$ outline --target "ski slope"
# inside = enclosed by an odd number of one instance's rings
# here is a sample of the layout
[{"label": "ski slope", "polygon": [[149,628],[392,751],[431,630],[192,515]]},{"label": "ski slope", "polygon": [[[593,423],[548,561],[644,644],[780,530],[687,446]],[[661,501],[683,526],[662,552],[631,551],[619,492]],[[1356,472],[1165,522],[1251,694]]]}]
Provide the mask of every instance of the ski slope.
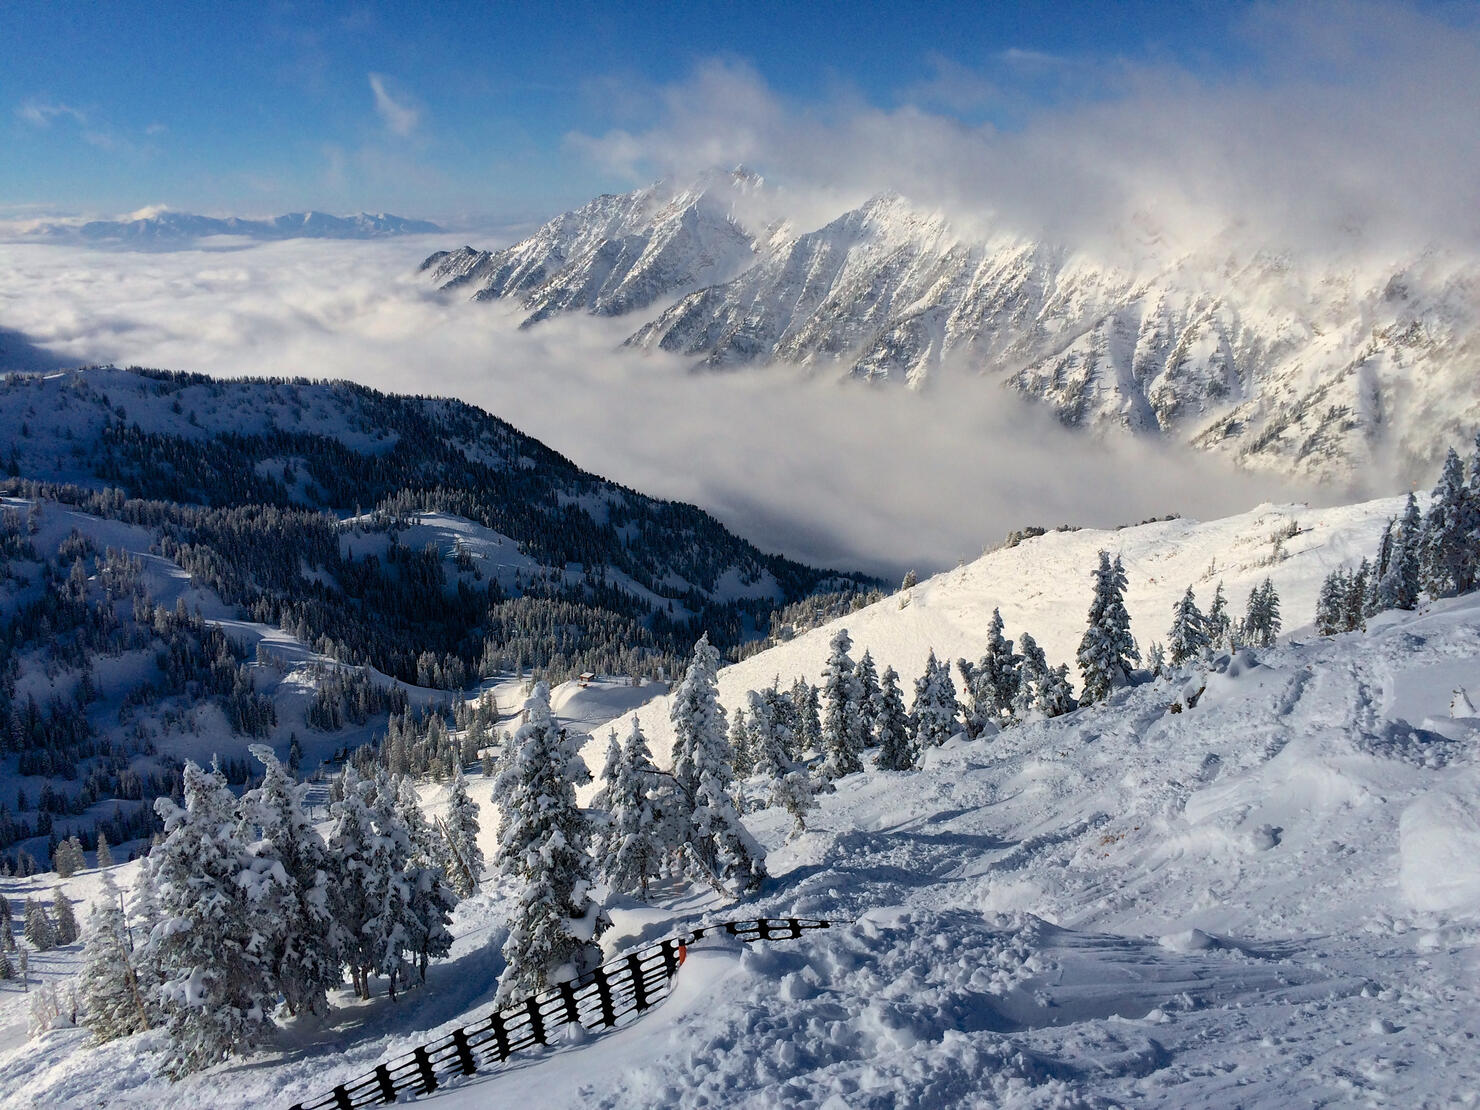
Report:
[{"label": "ski slope", "polygon": [[[561,1044],[421,1100],[441,1110],[522,1103],[547,1107],[1159,1107],[1448,1106],[1473,1104],[1480,1089],[1480,983],[1474,974],[1480,942],[1480,720],[1456,690],[1480,691],[1480,594],[1373,619],[1367,632],[1289,641],[1119,692],[1107,703],[975,741],[954,740],[908,773],[868,771],[841,780],[794,839],[789,816],[769,809],[745,817],[768,852],[769,882],[741,906],[721,907],[712,893],[667,888],[651,907],[618,898],[604,946],[611,956],[708,915],[827,916],[843,924],[800,941],[755,948],[701,947],[681,970],[674,994],[648,1015],[616,1033]],[[978,649],[968,634],[1000,603],[1011,635],[1027,625],[1059,660],[1084,608],[1072,596],[1059,607],[1013,591],[1060,581],[1087,594],[1087,555],[1116,538],[1131,577],[1130,611],[1143,644],[1168,621],[1171,601],[1215,554],[1236,610],[1247,587],[1270,572],[1284,597],[1287,627],[1300,625],[1328,567],[1370,550],[1392,501],[1337,510],[1265,509],[1208,525],[1176,520],[1115,533],[1061,533],[989,555],[845,620],[859,645],[902,670],[931,643],[950,656]],[[13,1105],[285,1106],[320,1093],[485,1012],[500,970],[507,892],[489,883],[457,912],[453,956],[433,966],[429,989],[338,1009],[323,1023],[291,1023],[267,1052],[172,1085],[152,1077],[161,1042],[155,1033],[89,1050],[85,1032],[63,1029],[0,1054],[0,1090]],[[722,694],[806,667],[824,628],[721,672]],[[642,689],[567,688],[567,710],[587,727]],[[1287,541],[1288,558],[1264,567],[1256,541],[1289,513],[1307,530]],[[485,847],[493,818],[485,784],[475,778],[472,793],[484,805]],[[662,714],[662,699],[635,712]]]}]

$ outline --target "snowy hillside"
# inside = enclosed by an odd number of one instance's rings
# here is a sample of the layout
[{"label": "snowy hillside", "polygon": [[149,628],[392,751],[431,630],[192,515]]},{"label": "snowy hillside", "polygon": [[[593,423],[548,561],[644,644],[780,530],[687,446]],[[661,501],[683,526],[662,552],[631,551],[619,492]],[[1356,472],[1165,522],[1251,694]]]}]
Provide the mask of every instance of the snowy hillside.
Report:
[{"label": "snowy hillside", "polygon": [[[720,671],[719,686],[722,705],[741,706],[746,691],[764,688],[779,676],[783,689],[798,677],[819,683],[833,632],[846,627],[853,641],[855,659],[870,650],[879,670],[893,665],[907,688],[922,671],[929,652],[953,666],[958,657],[975,661],[982,653],[993,608],[1000,608],[1009,638],[1031,632],[1052,664],[1067,663],[1076,682],[1075,658],[1092,594],[1091,571],[1100,548],[1121,555],[1129,580],[1125,601],[1143,654],[1153,641],[1165,642],[1174,604],[1191,585],[1205,611],[1220,581],[1234,613],[1242,614],[1250,591],[1268,576],[1280,595],[1285,629],[1308,628],[1323,578],[1339,565],[1354,565],[1375,551],[1384,524],[1402,511],[1402,499],[1387,499],[1332,508],[1265,505],[1244,514],[1210,522],[1176,519],[1109,531],[1094,529],[1047,533],[995,551]],[[637,714],[660,759],[672,741],[666,702],[660,699]]]},{"label": "snowy hillside", "polygon": [[[1149,1106],[1463,1105],[1480,1085],[1473,1045],[1480,1023],[1473,959],[1480,928],[1480,824],[1474,811],[1480,719],[1450,712],[1456,687],[1480,688],[1480,595],[1373,619],[1368,631],[1283,645],[1119,692],[1107,703],[974,742],[952,741],[910,773],[867,771],[842,779],[794,840],[786,814],[767,809],[746,818],[769,852],[770,881],[733,913],[837,917],[839,927],[792,942],[742,951],[720,944],[693,951],[671,999],[624,1030],[537,1052],[501,1074],[476,1077],[422,1100],[447,1110],[521,1100],[543,1106]],[[497,974],[507,893],[490,883],[455,919],[458,941],[425,990],[336,1010],[328,1023],[292,1023],[265,1055],[171,1084],[149,1075],[162,1040],[156,1032],[89,1049],[83,1031],[61,1029],[0,1056],[0,1087],[27,1105],[81,1106],[116,1101],[223,1108],[303,1100],[484,1012]],[[919,586],[904,609],[896,597],[846,623],[880,660],[907,664],[911,610],[939,610],[936,633],[996,602],[1015,612],[1007,566],[1038,544],[1039,586],[1109,537],[1071,534],[1040,538]],[[1311,547],[1267,569],[1235,551],[1218,558],[1237,604],[1242,574],[1274,573],[1294,624],[1309,582],[1368,540],[1390,503],[1299,514]],[[1226,522],[1158,524],[1120,533],[1134,589],[1161,543],[1171,541],[1160,571],[1176,579],[1263,524],[1264,511]],[[611,954],[721,908],[711,893],[665,891],[651,907],[618,900],[604,945]],[[800,640],[741,664],[764,676],[799,665]],[[1052,657],[1062,654],[1046,606],[1039,625]],[[1177,712],[1189,684],[1206,687],[1196,706]],[[1130,599],[1136,621],[1153,598],[1144,588]],[[7,988],[0,1003],[12,1015],[21,997]]]},{"label": "snowy hillside", "polygon": [[879,196],[817,228],[799,229],[778,220],[748,232],[730,218],[736,184],[720,174],[686,188],[664,183],[620,197],[607,196],[554,220],[524,242],[493,253],[465,249],[431,256],[423,266],[437,285],[479,299],[514,297],[531,310],[527,324],[564,309],[634,316],[630,344],[684,354],[711,368],[784,361],[838,374],[921,385],[940,373],[976,373],[1049,406],[1067,425],[1158,435],[1229,455],[1246,468],[1345,480],[1390,457],[1409,475],[1434,465],[1431,444],[1471,429],[1480,417],[1480,402],[1470,370],[1480,343],[1474,288],[1480,272],[1474,259],[1420,243],[1403,257],[1367,257],[1355,237],[1344,253],[1314,261],[1241,248],[1233,229],[1194,249],[1169,254],[1153,231],[1129,229],[1135,263],[1115,262],[1073,244],[1038,241],[1005,226],[969,231],[892,193]]}]

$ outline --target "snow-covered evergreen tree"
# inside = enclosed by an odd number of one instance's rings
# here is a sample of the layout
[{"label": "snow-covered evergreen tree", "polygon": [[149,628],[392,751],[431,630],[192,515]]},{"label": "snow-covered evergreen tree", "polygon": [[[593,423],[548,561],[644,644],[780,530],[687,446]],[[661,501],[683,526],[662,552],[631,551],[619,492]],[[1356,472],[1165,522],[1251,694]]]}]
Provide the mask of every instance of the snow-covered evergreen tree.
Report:
[{"label": "snow-covered evergreen tree", "polygon": [[1417,606],[1421,585],[1420,576],[1422,541],[1421,520],[1415,496],[1409,493],[1402,517],[1390,528],[1390,548],[1385,569],[1378,586],[1378,604],[1381,611],[1392,609],[1411,610]]},{"label": "snow-covered evergreen tree", "polygon": [[96,846],[97,866],[101,868],[107,868],[113,866],[114,861],[112,856],[111,849],[104,832],[98,831]]},{"label": "snow-covered evergreen tree", "polygon": [[78,939],[79,929],[71,903],[63,888],[57,887],[53,893],[53,917],[55,925],[55,938],[57,944],[63,946],[72,944]]},{"label": "snow-covered evergreen tree", "polygon": [[147,1029],[149,1024],[141,987],[132,965],[123,910],[118,890],[109,872],[104,870],[100,894],[89,915],[83,937],[84,945],[79,987],[84,1010],[84,1023],[100,1043]]},{"label": "snow-covered evergreen tree", "polygon": [[1179,666],[1202,657],[1209,649],[1209,638],[1205,618],[1196,604],[1193,588],[1189,586],[1184,595],[1173,607],[1173,621],[1168,633],[1168,649],[1171,666]]},{"label": "snow-covered evergreen tree", "polygon": [[881,693],[877,669],[870,652],[866,649],[857,666],[856,675],[860,695],[861,737],[864,747],[874,747],[877,743],[877,722]]},{"label": "snow-covered evergreen tree", "polygon": [[1246,615],[1241,625],[1241,638],[1244,642],[1261,647],[1271,647],[1275,645],[1281,626],[1279,599],[1271,578],[1267,577],[1250,594]]},{"label": "snow-covered evergreen tree", "polygon": [[801,678],[796,678],[790,692],[790,698],[797,723],[795,732],[797,745],[792,755],[800,757],[821,750],[820,692],[817,687]]},{"label": "snow-covered evergreen tree", "polygon": [[728,737],[730,746],[732,765],[736,776],[743,779],[749,777],[754,767],[754,757],[751,751],[750,729],[744,709],[737,707],[731,717]]},{"label": "snow-covered evergreen tree", "polygon": [[923,674],[916,680],[914,700],[911,711],[912,738],[916,749],[920,751],[939,746],[961,729],[958,720],[959,709],[955,688],[948,665],[938,661],[931,649]]},{"label": "snow-covered evergreen tree", "polygon": [[878,743],[876,765],[880,770],[902,771],[914,768],[916,753],[910,738],[909,719],[904,707],[898,673],[890,665],[883,673],[876,724]]},{"label": "snow-covered evergreen tree", "polygon": [[1213,602],[1204,618],[1204,625],[1210,648],[1214,652],[1231,651],[1232,618],[1230,614],[1222,581],[1216,585]]},{"label": "snow-covered evergreen tree", "polygon": [[[548,685],[537,683],[527,706],[527,720],[513,737],[511,755],[495,786],[494,796],[504,806],[499,832],[499,871],[521,885],[503,951],[507,966],[497,989],[499,1002],[541,990],[555,982],[572,978],[600,964],[601,952],[596,940],[610,921],[593,898],[586,817],[576,803],[575,785],[590,778],[575,746],[560,733],[550,716]],[[695,778],[703,776],[696,765]]]},{"label": "snow-covered evergreen tree", "polygon": [[610,823],[602,855],[598,858],[602,878],[613,892],[647,898],[651,882],[661,874],[666,846],[662,835],[663,819],[655,799],[658,774],[640,725],[634,717],[627,741],[620,749],[621,757],[613,772],[608,789]]},{"label": "snow-covered evergreen tree", "polygon": [[773,707],[761,692],[752,691],[747,695],[751,710],[750,717],[754,740],[755,771],[770,783],[770,804],[784,809],[794,818],[796,834],[805,829],[805,815],[814,806],[814,793],[807,772],[790,757],[790,746],[784,734],[786,724],[776,720]]},{"label": "snow-covered evergreen tree", "polygon": [[269,1015],[276,997],[262,935],[241,880],[251,869],[251,859],[238,832],[239,818],[235,799],[221,775],[187,762],[183,773],[184,809],[161,797],[154,803],[165,824],[165,838],[153,852],[160,918],[151,935],[148,956],[154,963],[172,1051],[164,1071],[176,1078],[216,1064],[231,1055],[250,1052],[271,1025]]},{"label": "snow-covered evergreen tree", "polygon": [[1370,591],[1370,581],[1372,574],[1372,568],[1369,560],[1364,556],[1355,572],[1347,577],[1343,609],[1344,625],[1347,630],[1356,630],[1364,627],[1367,601]]},{"label": "snow-covered evergreen tree", "polygon": [[343,978],[338,954],[341,942],[330,914],[330,878],[334,871],[327,845],[305,813],[304,802],[309,786],[297,782],[266,745],[254,745],[251,752],[264,766],[263,782],[243,796],[241,806],[244,818],[256,831],[256,839],[247,845],[256,878],[254,907],[258,928],[264,936],[264,960],[290,1014],[306,1012],[321,1015],[328,1011],[327,991],[338,986]]},{"label": "snow-covered evergreen tree", "polygon": [[1347,629],[1346,607],[1348,588],[1347,576],[1342,569],[1338,568],[1329,573],[1323,581],[1317,600],[1314,623],[1316,633],[1324,636],[1334,635]]},{"label": "snow-covered evergreen tree", "polygon": [[39,951],[46,951],[56,946],[56,933],[55,928],[43,905],[29,896],[24,905],[23,913],[25,938],[33,948]]},{"label": "snow-covered evergreen tree", "polygon": [[957,662],[962,676],[964,691],[971,702],[965,720],[968,733],[974,737],[982,733],[988,725],[1000,726],[1011,717],[1021,683],[1021,656],[1013,652],[1013,642],[1004,636],[1004,623],[998,609],[994,608],[987,632],[987,644],[981,659],[974,665],[963,659]]},{"label": "snow-covered evergreen tree", "polygon": [[1450,597],[1469,590],[1472,586],[1470,575],[1473,539],[1469,533],[1471,513],[1463,466],[1457,453],[1451,448],[1447,453],[1440,477],[1434,489],[1423,524],[1420,556],[1420,579],[1422,587],[1434,598]]},{"label": "snow-covered evergreen tree", "polygon": [[1104,700],[1114,689],[1128,684],[1132,671],[1141,658],[1130,632],[1130,621],[1122,598],[1128,581],[1119,557],[1112,561],[1106,550],[1099,553],[1099,563],[1094,575],[1094,593],[1088,616],[1088,626],[1080,644],[1077,658],[1083,679],[1082,701],[1087,704]]},{"label": "snow-covered evergreen tree", "polygon": [[1080,707],[1080,702],[1074,692],[1068,676],[1069,672],[1068,664],[1061,664],[1051,670],[1039,688],[1035,701],[1035,708],[1046,717],[1051,718],[1071,712]]},{"label": "snow-covered evergreen tree", "polygon": [[449,865],[446,872],[448,883],[460,898],[467,898],[476,892],[486,863],[477,840],[480,829],[477,806],[468,793],[466,780],[460,766],[455,769],[449,792],[448,809],[443,826]]},{"label": "snow-covered evergreen tree", "polygon": [[673,774],[684,793],[691,799],[697,791],[701,764],[718,760],[731,767],[726,731],[726,717],[718,701],[716,683],[719,654],[710,644],[706,632],[696,644],[691,662],[683,679],[671,697],[670,718],[674,728],[673,757]]},{"label": "snow-covered evergreen tree", "polygon": [[860,754],[865,745],[865,726],[862,708],[862,690],[849,652],[852,642],[846,629],[840,629],[831,637],[829,655],[825,666],[822,688],[825,710],[822,726],[822,744],[825,757],[822,772],[825,779],[832,780],[863,770]]}]

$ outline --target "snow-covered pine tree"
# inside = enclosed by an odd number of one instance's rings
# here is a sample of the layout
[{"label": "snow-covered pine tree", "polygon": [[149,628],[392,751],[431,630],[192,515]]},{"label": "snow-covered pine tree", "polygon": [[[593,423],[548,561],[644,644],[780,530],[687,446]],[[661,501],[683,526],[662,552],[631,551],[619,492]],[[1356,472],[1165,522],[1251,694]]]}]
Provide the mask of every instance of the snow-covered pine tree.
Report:
[{"label": "snow-covered pine tree", "polygon": [[1322,636],[1334,635],[1347,629],[1346,605],[1349,583],[1346,575],[1340,567],[1329,573],[1323,581],[1317,600],[1314,622],[1315,631]]},{"label": "snow-covered pine tree", "polygon": [[638,721],[634,717],[631,730],[608,788],[610,820],[605,850],[598,860],[602,877],[613,892],[647,898],[651,882],[661,874],[666,846],[662,837],[663,819],[655,800],[655,788],[658,775]]},{"label": "snow-covered pine tree", "polygon": [[413,955],[423,981],[429,957],[445,955],[452,945],[447,925],[457,900],[439,868],[421,862],[408,829],[399,812],[399,795],[388,775],[380,773],[366,799],[375,836],[369,874],[372,914],[364,927],[374,970],[387,977],[389,993],[393,999],[398,985],[409,982]]},{"label": "snow-covered pine tree", "polygon": [[1146,659],[1146,666],[1154,678],[1165,677],[1168,664],[1165,650],[1160,641],[1153,641],[1147,650]]},{"label": "snow-covered pine tree", "polygon": [[112,867],[114,862],[109,844],[104,833],[99,831],[97,837],[96,847],[97,867],[102,868]]},{"label": "snow-covered pine tree", "polygon": [[987,643],[981,659],[974,665],[963,659],[957,662],[963,679],[963,690],[970,700],[970,707],[964,718],[968,734],[974,737],[979,735],[990,725],[999,727],[1010,719],[1021,683],[1020,667],[1021,657],[1013,651],[1012,641],[1004,636],[1004,623],[998,609],[994,608],[987,632]]},{"label": "snow-covered pine tree", "polygon": [[909,719],[904,707],[897,672],[890,666],[885,668],[882,679],[876,725],[879,750],[876,757],[876,765],[880,770],[901,771],[913,769],[916,759],[916,753],[910,738]]},{"label": "snow-covered pine tree", "polygon": [[253,861],[252,873],[259,879],[254,900],[257,926],[264,938],[263,958],[290,1014],[311,1013],[319,1016],[328,1012],[327,990],[338,987],[342,980],[339,950],[342,944],[330,914],[330,878],[334,870],[327,845],[306,815],[303,804],[309,785],[298,783],[266,745],[252,745],[252,755],[265,765],[262,782],[243,796],[241,806],[244,820],[256,829],[257,838],[247,846]]},{"label": "snow-covered pine tree", "polygon": [[1356,630],[1364,627],[1367,601],[1370,591],[1370,581],[1372,574],[1372,566],[1367,558],[1363,557],[1356,571],[1346,579],[1345,595],[1343,599],[1343,622],[1345,630]]},{"label": "snow-covered pine tree", "polygon": [[89,915],[83,937],[84,945],[79,987],[84,1010],[84,1023],[100,1043],[149,1028],[148,1016],[138,978],[132,966],[123,911],[111,874],[104,870],[100,894]]},{"label": "snow-covered pine tree", "polygon": [[239,817],[235,799],[222,776],[188,761],[183,771],[184,809],[162,797],[154,803],[165,824],[165,838],[152,852],[161,918],[150,937],[149,958],[154,962],[172,1050],[164,1071],[175,1079],[251,1050],[270,1026],[269,1014],[276,997],[260,934],[240,879],[252,864],[238,831]]},{"label": "snow-covered pine tree", "polygon": [[1141,658],[1130,632],[1129,616],[1124,606],[1123,594],[1128,580],[1119,557],[1112,562],[1107,551],[1100,550],[1098,568],[1094,573],[1095,586],[1085,633],[1081,640],[1077,658],[1083,679],[1082,699],[1086,705],[1103,700],[1115,689],[1128,684],[1132,671]]},{"label": "snow-covered pine tree", "polygon": [[743,779],[749,777],[754,767],[754,757],[751,751],[750,732],[744,709],[737,707],[731,717],[728,737],[731,751],[732,764],[736,777]]},{"label": "snow-covered pine tree", "polygon": [[860,713],[862,725],[861,739],[864,747],[868,749],[877,745],[877,719],[879,714],[881,693],[878,673],[870,651],[866,649],[858,664],[856,675],[860,693]]},{"label": "snow-covered pine tree", "polygon": [[793,755],[800,758],[819,751],[821,747],[820,693],[817,687],[802,678],[796,678],[790,692],[790,698],[797,723],[795,735],[796,745]]},{"label": "snow-covered pine tree", "polygon": [[1219,652],[1231,650],[1232,619],[1229,612],[1222,580],[1217,583],[1213,601],[1204,618],[1204,624],[1211,652]]},{"label": "snow-covered pine tree", "polygon": [[1173,621],[1168,633],[1168,644],[1170,663],[1177,666],[1202,658],[1209,648],[1209,640],[1205,618],[1196,604],[1193,588],[1189,586],[1183,596],[1173,607]]},{"label": "snow-covered pine tree", "polygon": [[864,746],[864,724],[862,712],[862,692],[849,651],[852,641],[846,629],[839,629],[831,638],[829,655],[825,666],[822,688],[825,710],[822,726],[822,744],[825,756],[822,772],[824,779],[832,780],[863,770],[860,754]]},{"label": "snow-covered pine tree", "polygon": [[672,754],[674,776],[685,795],[692,799],[697,791],[701,762],[723,758],[725,765],[730,766],[726,733],[726,717],[718,702],[716,685],[719,656],[704,633],[695,646],[692,659],[684,678],[673,694],[670,706],[670,717],[674,730]]},{"label": "snow-covered pine tree", "polygon": [[1454,596],[1471,588],[1470,575],[1472,538],[1468,533],[1470,510],[1462,462],[1452,447],[1447,454],[1424,519],[1421,543],[1420,582],[1433,599]]},{"label": "snow-covered pine tree", "polygon": [[362,999],[369,999],[369,979],[377,963],[367,930],[374,911],[374,861],[376,836],[367,802],[367,791],[373,790],[373,783],[363,783],[352,766],[346,766],[339,778],[339,799],[329,807],[335,823],[328,844],[333,871],[330,886],[330,912],[341,941],[338,957],[349,967],[355,992]]},{"label": "snow-covered pine tree", "polygon": [[471,800],[461,766],[455,770],[449,793],[448,811],[444,824],[447,851],[451,858],[447,874],[450,885],[460,898],[467,898],[476,892],[484,869],[485,861],[477,840],[479,833],[478,806]]},{"label": "snow-covered pine tree", "polygon": [[62,887],[57,887],[53,893],[53,913],[56,943],[61,946],[70,945],[78,939],[79,933],[78,925],[70,900]]},{"label": "snow-covered pine tree", "polygon": [[1069,672],[1068,664],[1061,664],[1052,669],[1040,688],[1034,706],[1046,717],[1051,718],[1071,712],[1080,707],[1080,701],[1074,692],[1068,676]]},{"label": "snow-covered pine tree", "polygon": [[932,648],[927,660],[924,672],[915,682],[915,694],[910,717],[913,743],[917,752],[939,746],[960,730],[958,718],[959,708],[949,666],[938,661]]},{"label": "snow-covered pine tree", "polygon": [[1276,643],[1281,624],[1278,596],[1271,578],[1267,577],[1250,592],[1246,615],[1241,625],[1241,638],[1244,642],[1261,647],[1272,647]]},{"label": "snow-covered pine tree", "polygon": [[1378,603],[1381,609],[1413,610],[1417,605],[1421,586],[1420,577],[1420,555],[1422,547],[1422,528],[1416,498],[1410,492],[1402,516],[1391,529],[1387,566],[1378,587]]},{"label": "snow-covered pine tree", "polygon": [[33,948],[39,951],[46,951],[56,946],[56,933],[54,925],[46,913],[44,906],[29,896],[24,905],[23,913],[25,938]]},{"label": "snow-covered pine tree", "polygon": [[770,784],[770,804],[782,808],[794,818],[794,835],[805,830],[805,815],[814,806],[814,793],[805,769],[796,764],[789,754],[790,746],[784,735],[785,724],[776,720],[771,705],[761,692],[751,691],[748,695],[754,747],[756,773],[764,777]]},{"label": "snow-covered pine tree", "polygon": [[1030,633],[1025,632],[1019,637],[1018,644],[1021,659],[1018,668],[1018,686],[1012,708],[1012,715],[1019,720],[1024,720],[1034,713],[1038,690],[1048,676],[1050,669],[1045,655],[1041,647]]},{"label": "snow-covered pine tree", "polygon": [[[555,982],[572,978],[598,965],[602,954],[595,940],[610,923],[603,909],[592,898],[587,822],[575,799],[575,782],[590,779],[576,749],[560,734],[550,716],[548,684],[541,682],[535,686],[527,706],[527,719],[512,740],[513,751],[495,786],[494,797],[502,803],[498,862],[501,873],[521,884],[503,951],[507,966],[498,986],[498,1002],[540,991]],[[690,757],[696,782],[701,776],[702,759]],[[690,720],[704,707],[689,705]]]}]

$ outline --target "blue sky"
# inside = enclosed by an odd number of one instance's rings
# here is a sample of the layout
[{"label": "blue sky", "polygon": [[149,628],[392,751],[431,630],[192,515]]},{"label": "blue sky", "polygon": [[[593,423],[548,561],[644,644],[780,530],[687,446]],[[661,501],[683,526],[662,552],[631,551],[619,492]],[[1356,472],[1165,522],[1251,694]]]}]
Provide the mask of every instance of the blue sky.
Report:
[{"label": "blue sky", "polygon": [[0,76],[0,215],[38,210],[118,212],[158,203],[201,211],[267,213],[301,208],[380,209],[445,218],[473,214],[512,218],[577,201],[648,167],[615,168],[579,139],[640,130],[705,66],[743,71],[783,106],[864,105],[888,112],[910,105],[973,128],[1016,128],[1053,106],[1111,95],[1125,66],[1172,66],[1211,81],[1259,66],[1243,28],[1248,6],[1222,3],[741,4],[271,3],[45,3],[23,0],[0,5],[0,41],[8,45]]}]

